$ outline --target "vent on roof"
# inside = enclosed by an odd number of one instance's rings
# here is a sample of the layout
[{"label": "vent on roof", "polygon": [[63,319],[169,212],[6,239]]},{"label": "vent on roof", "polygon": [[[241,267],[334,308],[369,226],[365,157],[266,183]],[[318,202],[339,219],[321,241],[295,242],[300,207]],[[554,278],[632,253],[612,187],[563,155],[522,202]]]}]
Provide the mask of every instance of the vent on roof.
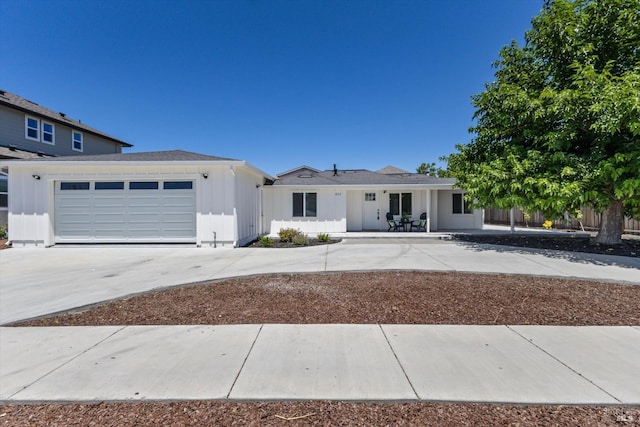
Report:
[{"label": "vent on roof", "polygon": [[66,118],[66,114],[62,112],[59,112],[59,115],[64,118],[65,116]]},{"label": "vent on roof", "polygon": [[300,178],[312,178],[312,175],[310,174],[302,174],[297,176]]},{"label": "vent on roof", "polygon": [[14,145],[9,145],[9,147],[8,147],[10,151],[16,151],[16,148],[18,148]]},{"label": "vent on roof", "polygon": [[37,154],[39,157],[43,157],[46,156],[44,152],[40,151],[38,151]]},{"label": "vent on roof", "polygon": [[26,99],[24,100],[34,105],[38,105],[38,104],[30,100]]}]

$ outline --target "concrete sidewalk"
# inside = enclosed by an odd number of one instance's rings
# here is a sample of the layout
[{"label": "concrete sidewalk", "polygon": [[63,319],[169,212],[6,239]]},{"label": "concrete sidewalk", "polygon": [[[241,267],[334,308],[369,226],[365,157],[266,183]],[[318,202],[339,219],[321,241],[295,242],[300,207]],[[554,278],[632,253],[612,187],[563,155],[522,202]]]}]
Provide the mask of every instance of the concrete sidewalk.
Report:
[{"label": "concrete sidewalk", "polygon": [[447,325],[267,325],[0,328],[0,401],[11,403],[38,401],[167,400],[209,399],[230,400],[275,400],[438,401],[522,403],[541,404],[640,404],[640,327],[457,326]]}]

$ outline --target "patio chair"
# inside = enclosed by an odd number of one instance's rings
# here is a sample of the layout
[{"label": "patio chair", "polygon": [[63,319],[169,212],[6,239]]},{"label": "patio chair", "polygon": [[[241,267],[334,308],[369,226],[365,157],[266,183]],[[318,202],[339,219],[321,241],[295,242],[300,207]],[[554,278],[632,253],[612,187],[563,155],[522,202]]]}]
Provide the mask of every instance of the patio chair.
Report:
[{"label": "patio chair", "polygon": [[404,228],[402,224],[398,221],[394,219],[392,214],[389,211],[386,215],[387,222],[389,226],[388,231],[400,231],[400,230],[404,231]]},{"label": "patio chair", "polygon": [[411,230],[413,231],[414,227],[418,231],[425,231],[426,233],[426,212],[424,212],[420,215],[420,219],[416,221],[412,221],[411,224]]}]

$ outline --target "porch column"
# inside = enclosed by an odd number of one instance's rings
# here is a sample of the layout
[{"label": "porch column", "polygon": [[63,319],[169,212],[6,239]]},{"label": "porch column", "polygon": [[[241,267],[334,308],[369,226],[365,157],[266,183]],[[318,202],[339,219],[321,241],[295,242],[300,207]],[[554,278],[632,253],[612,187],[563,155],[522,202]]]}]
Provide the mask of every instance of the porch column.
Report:
[{"label": "porch column", "polygon": [[431,190],[427,188],[426,193],[426,232],[429,233],[431,232],[430,228],[431,214]]}]

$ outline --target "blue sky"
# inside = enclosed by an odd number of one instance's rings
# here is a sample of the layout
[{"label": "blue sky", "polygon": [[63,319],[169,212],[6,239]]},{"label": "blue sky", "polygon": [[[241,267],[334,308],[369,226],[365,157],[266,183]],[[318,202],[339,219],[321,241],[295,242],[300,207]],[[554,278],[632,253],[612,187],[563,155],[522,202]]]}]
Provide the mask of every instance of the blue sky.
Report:
[{"label": "blue sky", "polygon": [[422,162],[431,162],[454,151],[456,144],[469,142],[473,111],[470,98],[494,78],[491,63],[497,59],[499,50],[514,39],[521,43],[532,18],[541,10],[543,0],[474,0],[384,1],[364,0],[316,1],[294,0],[171,1],[115,0],[0,0],[0,88],[17,94],[133,144],[132,152],[178,149],[245,160],[273,175],[304,164],[318,168],[362,168],[376,170],[389,164],[412,171]]}]

